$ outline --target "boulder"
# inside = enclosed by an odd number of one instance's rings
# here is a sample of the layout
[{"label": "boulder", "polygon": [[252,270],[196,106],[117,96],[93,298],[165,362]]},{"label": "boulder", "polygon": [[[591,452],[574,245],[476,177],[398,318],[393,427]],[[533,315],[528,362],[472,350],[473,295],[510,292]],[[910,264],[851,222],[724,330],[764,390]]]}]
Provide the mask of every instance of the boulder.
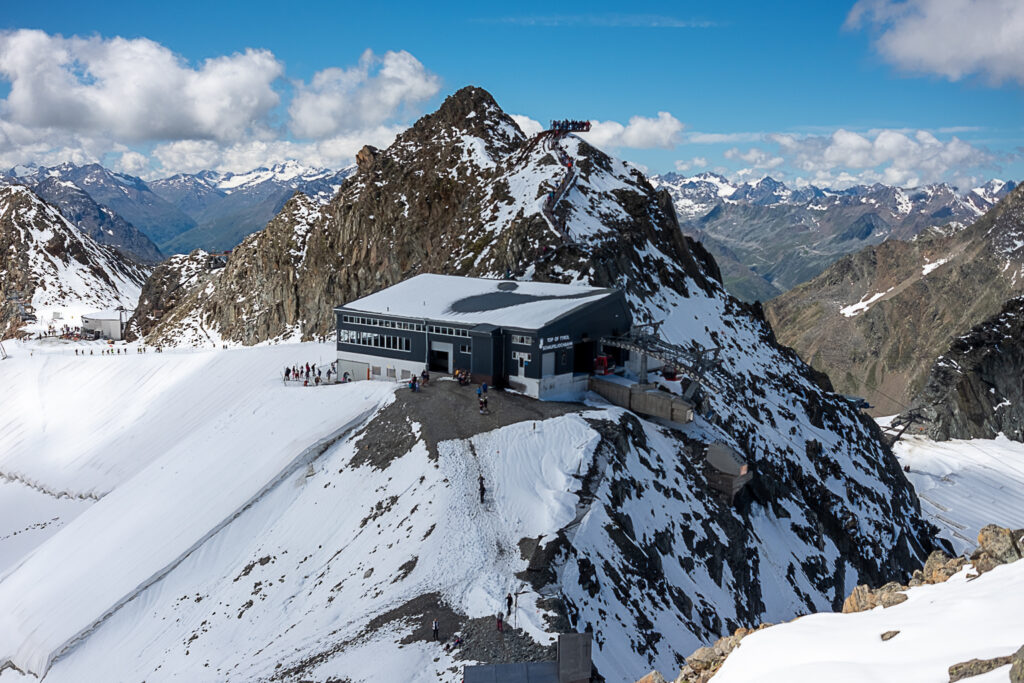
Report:
[{"label": "boulder", "polygon": [[1018,540],[1023,534],[991,524],[982,528],[978,535],[978,542],[979,550],[998,564],[1004,564],[1013,562],[1021,558],[1021,551],[1018,545]]},{"label": "boulder", "polygon": [[1009,655],[985,660],[975,659],[955,664],[948,668],[949,679],[950,683],[954,683],[963,679],[980,675],[1011,663],[1014,655]]},{"label": "boulder", "polygon": [[1012,662],[1009,674],[1010,682],[1013,683],[1024,683],[1024,646],[1016,651],[1012,657]]},{"label": "boulder", "polygon": [[649,673],[637,681],[637,683],[667,683],[666,679],[662,675],[659,671],[654,670]]},{"label": "boulder", "polygon": [[380,151],[379,149],[369,145],[366,145],[358,151],[356,155],[356,159],[357,167],[360,172],[364,172],[368,170],[372,167],[378,156]]},{"label": "boulder", "polygon": [[864,583],[855,587],[851,593],[844,602],[842,608],[842,613],[852,613],[864,611],[871,609],[876,605],[871,589]]},{"label": "boulder", "polygon": [[898,630],[890,630],[882,633],[880,637],[882,641],[886,641],[890,640],[901,632]]}]

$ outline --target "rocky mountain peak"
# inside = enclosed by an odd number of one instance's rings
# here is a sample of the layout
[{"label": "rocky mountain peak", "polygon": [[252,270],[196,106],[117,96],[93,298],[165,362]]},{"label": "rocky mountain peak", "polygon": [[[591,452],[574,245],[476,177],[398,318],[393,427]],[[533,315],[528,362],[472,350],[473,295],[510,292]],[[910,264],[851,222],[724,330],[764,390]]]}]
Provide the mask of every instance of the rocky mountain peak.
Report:
[{"label": "rocky mountain peak", "polygon": [[525,141],[526,137],[514,120],[501,109],[488,91],[474,86],[466,86],[446,98],[437,111],[422,117],[408,130],[399,136],[399,140],[426,143],[431,140],[466,135],[483,140],[487,151],[493,157],[510,152]]}]

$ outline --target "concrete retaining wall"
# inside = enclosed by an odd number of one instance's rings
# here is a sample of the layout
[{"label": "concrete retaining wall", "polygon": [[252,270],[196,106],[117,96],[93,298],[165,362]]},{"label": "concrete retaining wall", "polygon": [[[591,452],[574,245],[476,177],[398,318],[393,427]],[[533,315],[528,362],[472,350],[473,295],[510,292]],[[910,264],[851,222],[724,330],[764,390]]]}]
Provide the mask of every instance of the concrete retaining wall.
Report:
[{"label": "concrete retaining wall", "polygon": [[692,404],[667,392],[657,389],[653,384],[636,384],[628,385],[619,381],[605,379],[599,376],[591,376],[590,381],[590,389],[610,402],[638,413],[657,417],[677,423],[687,423],[693,420],[694,413]]}]

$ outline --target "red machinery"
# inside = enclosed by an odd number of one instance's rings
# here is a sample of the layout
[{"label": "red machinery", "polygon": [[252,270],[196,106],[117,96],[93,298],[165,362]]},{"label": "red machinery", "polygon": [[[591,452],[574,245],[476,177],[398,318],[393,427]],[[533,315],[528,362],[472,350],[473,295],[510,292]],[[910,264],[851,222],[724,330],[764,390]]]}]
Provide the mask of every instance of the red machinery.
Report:
[{"label": "red machinery", "polygon": [[594,374],[599,375],[607,375],[612,374],[615,368],[615,363],[613,358],[608,355],[600,355],[596,357],[594,367]]}]

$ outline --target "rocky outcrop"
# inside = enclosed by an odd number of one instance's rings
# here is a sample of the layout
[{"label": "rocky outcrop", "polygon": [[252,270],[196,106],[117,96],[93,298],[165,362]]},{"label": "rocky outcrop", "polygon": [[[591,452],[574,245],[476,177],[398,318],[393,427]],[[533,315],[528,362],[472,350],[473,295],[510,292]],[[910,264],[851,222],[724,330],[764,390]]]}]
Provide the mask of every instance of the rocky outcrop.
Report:
[{"label": "rocky outcrop", "polygon": [[740,628],[736,629],[733,634],[719,639],[712,646],[699,648],[688,657],[674,683],[708,683],[713,677],[729,655],[740,643],[746,636],[772,626],[767,623],[762,623],[756,629]]},{"label": "rocky outcrop", "polygon": [[912,405],[912,410],[904,413],[893,423],[900,424],[914,417],[934,440],[992,438],[1001,433],[1011,440],[1024,441],[1024,310],[1024,296],[1007,301],[1000,312],[971,329],[968,333],[955,340],[949,348],[933,365],[924,388]]},{"label": "rocky outcrop", "polygon": [[929,231],[909,242],[891,240],[840,259],[820,275],[766,304],[766,314],[780,342],[794,348],[812,366],[827,373],[839,392],[866,397],[875,407],[874,414],[889,415],[902,411],[923,388],[934,361],[949,349],[950,341],[1000,312],[1007,300],[1024,293],[1024,186],[1020,186],[970,227],[954,232]]},{"label": "rocky outcrop", "polygon": [[155,268],[142,289],[137,306],[126,326],[126,339],[133,340],[148,335],[154,327],[164,316],[166,312],[174,310],[187,295],[205,286],[210,278],[226,265],[223,257],[196,250],[187,255],[174,255]]}]

